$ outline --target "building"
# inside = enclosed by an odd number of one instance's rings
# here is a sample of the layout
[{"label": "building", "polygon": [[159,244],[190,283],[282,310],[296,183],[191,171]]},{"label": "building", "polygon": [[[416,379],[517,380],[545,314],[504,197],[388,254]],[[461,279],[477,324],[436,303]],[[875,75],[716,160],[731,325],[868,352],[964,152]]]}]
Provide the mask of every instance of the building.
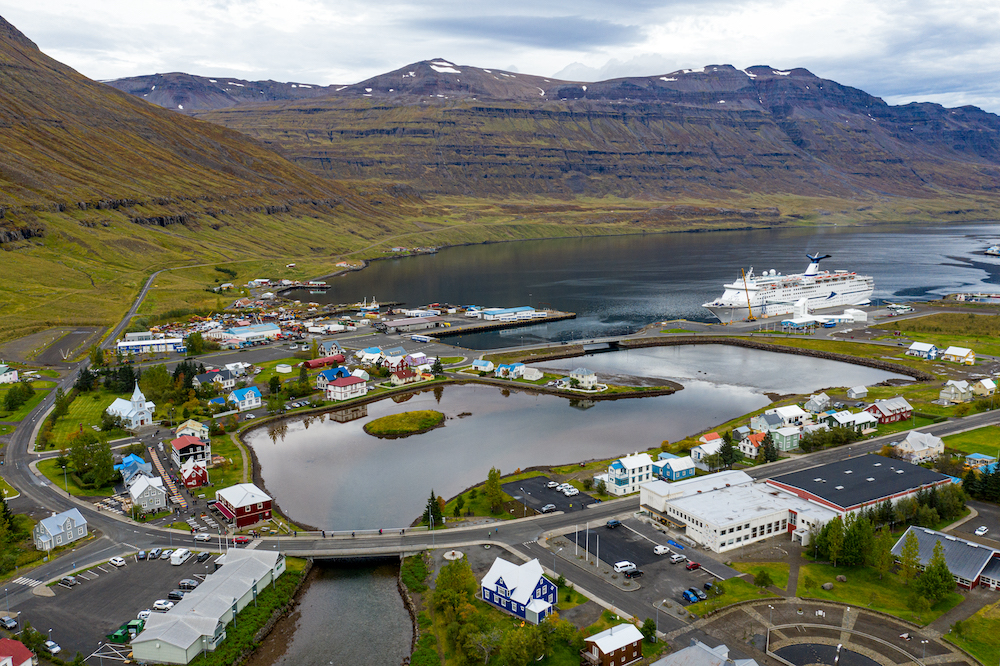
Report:
[{"label": "building", "polygon": [[765,433],[783,426],[781,417],[774,413],[766,412],[752,417],[751,416],[750,427],[753,431]]},{"label": "building", "polygon": [[9,638],[0,638],[0,665],[5,666],[31,666],[35,663],[34,659],[34,655],[22,642]]},{"label": "building", "polygon": [[941,360],[949,362],[953,362],[970,366],[975,364],[975,353],[970,349],[954,346],[950,346],[941,354]]},{"label": "building", "polygon": [[866,411],[861,411],[854,414],[848,410],[837,412],[831,411],[821,415],[820,421],[830,428],[844,427],[851,428],[860,433],[866,433],[877,429],[878,419],[873,415]]},{"label": "building", "polygon": [[526,366],[521,377],[527,381],[536,381],[540,380],[544,377],[544,373],[539,369],[528,366]]},{"label": "building", "polygon": [[255,386],[235,390],[230,393],[227,398],[227,402],[232,404],[238,411],[245,411],[259,408],[262,404],[262,395],[259,388]]},{"label": "building", "polygon": [[134,391],[129,401],[118,397],[107,409],[106,412],[121,419],[126,428],[133,429],[152,424],[155,410],[155,404],[145,399],[136,382]]},{"label": "building", "polygon": [[215,506],[222,514],[229,521],[238,529],[271,519],[271,513],[272,499],[254,484],[250,483],[243,483],[219,490],[216,494],[217,502]]},{"label": "building", "polygon": [[785,427],[793,425],[802,425],[803,421],[810,415],[797,405],[789,405],[772,409],[765,412],[765,414],[773,414],[777,416],[781,419],[781,427]]},{"label": "building", "polygon": [[868,388],[865,386],[857,386],[848,389],[847,393],[847,397],[852,400],[863,400],[867,398],[868,394]]},{"label": "building", "polygon": [[649,455],[636,453],[616,460],[608,466],[608,474],[607,493],[613,495],[622,496],[634,493],[639,491],[639,485],[652,480],[652,472],[653,462]]},{"label": "building", "polygon": [[405,355],[394,355],[392,356],[386,356],[382,362],[382,366],[391,372],[399,371],[411,367],[407,362]]},{"label": "building", "polygon": [[183,339],[178,337],[167,337],[162,334],[156,334],[148,332],[126,333],[125,339],[117,342],[116,347],[117,352],[124,354],[185,352],[186,346]]},{"label": "building", "polygon": [[221,393],[236,387],[236,376],[228,370],[222,369],[218,370],[212,370],[195,376],[192,380],[192,385],[197,391],[203,387],[210,386],[218,392]]},{"label": "building", "polygon": [[281,336],[281,331],[278,325],[270,323],[266,324],[259,324],[232,328],[225,332],[224,337],[237,340],[242,344],[249,344],[277,339]]},{"label": "building", "polygon": [[119,471],[123,480],[123,485],[127,488],[131,486],[138,476],[143,476],[150,477],[154,476],[152,472],[152,463],[145,462],[141,457],[131,454],[124,459],[122,464],[114,466],[114,469]]},{"label": "building", "polygon": [[893,501],[912,496],[921,490],[953,482],[949,476],[898,460],[872,454],[853,457],[767,479],[765,483],[777,489],[786,491],[834,510],[842,514],[880,503],[887,500]]},{"label": "building", "polygon": [[966,456],[965,461],[966,467],[979,469],[997,462],[997,458],[995,457],[980,453],[974,453]]},{"label": "building", "polygon": [[996,384],[994,380],[989,378],[983,378],[973,383],[972,388],[973,394],[977,396],[993,396],[996,390]]},{"label": "building", "polygon": [[516,363],[512,364],[501,364],[495,367],[494,373],[497,378],[516,379],[522,376],[525,366],[521,363]]},{"label": "building", "polygon": [[697,440],[703,444],[713,444],[720,443],[722,440],[721,436],[715,432],[710,432],[703,435]]},{"label": "building", "polygon": [[351,375],[350,371],[345,366],[340,366],[322,371],[316,375],[316,388],[320,390],[324,390],[330,382],[337,378],[350,377]]},{"label": "building", "polygon": [[643,635],[635,625],[630,623],[623,623],[591,636],[585,639],[585,648],[580,652],[581,658],[581,663],[590,666],[625,666],[639,661],[643,658],[642,647]]},{"label": "building", "polygon": [[208,440],[210,436],[209,427],[195,420],[188,420],[183,423],[174,430],[175,437],[187,435],[193,436],[200,439]]},{"label": "building", "polygon": [[653,463],[653,468],[654,474],[659,476],[664,479],[671,481],[678,481],[695,476],[695,462],[689,456],[681,457],[674,456],[671,458],[661,459]]},{"label": "building", "polygon": [[809,411],[815,413],[819,413],[824,411],[830,407],[830,399],[824,391],[818,394],[810,396],[804,405],[804,408]]},{"label": "building", "polygon": [[254,603],[257,595],[285,572],[285,557],[275,551],[232,549],[215,562],[223,564],[218,570],[208,575],[197,588],[189,592],[167,613],[154,613],[148,618],[144,629],[131,643],[135,659],[140,662],[187,664],[203,651],[213,651],[226,636],[226,627],[233,619],[234,613]]},{"label": "building", "polygon": [[154,513],[167,507],[167,493],[161,477],[138,476],[128,489],[129,494],[133,507],[145,513]]},{"label": "building", "polygon": [[583,367],[579,367],[570,372],[571,385],[575,379],[580,388],[592,390],[597,381],[597,375],[592,371]]},{"label": "building", "polygon": [[362,368],[357,368],[350,374],[353,376],[361,379],[366,382],[370,380],[370,374]]},{"label": "building", "polygon": [[948,380],[939,393],[939,400],[957,404],[967,402],[973,399],[973,391],[971,386],[967,381],[961,380]]},{"label": "building", "polygon": [[553,611],[555,605],[558,601],[558,591],[556,586],[543,575],[542,568],[537,559],[518,565],[498,557],[482,580],[481,587],[481,596],[484,601],[501,610],[534,624],[538,624]]},{"label": "building", "polygon": [[945,559],[956,583],[966,589],[971,589],[981,584],[995,590],[1000,586],[1000,553],[994,549],[954,536],[926,528],[911,525],[892,548],[892,553],[898,561],[901,556],[903,545],[908,534],[912,533],[916,536],[919,546],[919,561],[921,570],[926,568],[932,556],[935,545],[941,543]]},{"label": "building", "polygon": [[304,361],[303,364],[308,370],[325,367],[336,366],[345,361],[345,357],[341,354],[334,354]]},{"label": "building", "polygon": [[355,355],[362,364],[372,365],[378,362],[382,357],[382,350],[378,347],[370,347],[362,350],[358,350]]},{"label": "building", "polygon": [[796,426],[786,426],[770,431],[771,438],[776,448],[780,451],[789,451],[798,447],[803,433],[803,428]]},{"label": "building", "polygon": [[931,343],[913,342],[905,353],[907,355],[922,358],[926,360],[935,360],[939,354],[941,350]]},{"label": "building", "polygon": [[672,653],[653,663],[652,666],[759,666],[754,659],[734,659],[729,657],[729,648],[724,644],[712,648],[696,639],[692,638],[689,646],[683,649]]},{"label": "building", "polygon": [[484,372],[490,372],[494,371],[495,367],[492,361],[481,359],[477,359],[473,361],[472,366],[473,371]]},{"label": "building", "polygon": [[707,443],[703,443],[690,449],[690,456],[697,468],[706,471],[711,471],[709,464],[710,457],[718,454],[723,441],[719,436]]},{"label": "building", "polygon": [[894,444],[897,451],[902,458],[914,464],[935,459],[944,453],[944,444],[942,439],[931,434],[911,430],[903,441]]},{"label": "building", "polygon": [[171,458],[175,467],[180,468],[183,464],[189,460],[199,460],[207,463],[211,461],[211,445],[210,440],[203,440],[191,435],[185,435],[171,440]]},{"label": "building", "polygon": [[356,376],[350,376],[346,377],[339,377],[326,385],[325,389],[326,400],[341,401],[365,396],[368,391],[368,385],[364,379]]},{"label": "building", "polygon": [[649,511],[652,517],[662,523],[673,522],[668,519],[665,507],[667,502],[676,499],[699,494],[723,487],[749,483],[753,483],[753,478],[744,472],[736,470],[726,470],[703,476],[698,476],[672,483],[661,480],[643,484],[640,489],[640,508]]},{"label": "building", "polygon": [[189,460],[180,466],[179,475],[181,481],[186,488],[195,488],[205,486],[209,484],[208,466],[207,461]]},{"label": "building", "polygon": [[13,383],[19,381],[18,376],[18,371],[4,364],[0,364],[0,384]]},{"label": "building", "polygon": [[33,541],[37,550],[50,550],[70,543],[86,536],[88,531],[87,522],[78,509],[74,508],[52,515],[39,521],[33,530]]},{"label": "building", "polygon": [[399,333],[414,332],[439,327],[444,321],[442,317],[434,315],[422,316],[404,318],[386,322],[383,323],[388,333]]},{"label": "building", "polygon": [[420,377],[412,369],[407,368],[394,372],[390,376],[390,382],[392,386],[401,386],[419,381]]},{"label": "building", "polygon": [[871,414],[877,419],[879,424],[884,424],[896,422],[902,420],[910,419],[912,415],[912,407],[902,396],[889,399],[876,401],[864,409]]}]

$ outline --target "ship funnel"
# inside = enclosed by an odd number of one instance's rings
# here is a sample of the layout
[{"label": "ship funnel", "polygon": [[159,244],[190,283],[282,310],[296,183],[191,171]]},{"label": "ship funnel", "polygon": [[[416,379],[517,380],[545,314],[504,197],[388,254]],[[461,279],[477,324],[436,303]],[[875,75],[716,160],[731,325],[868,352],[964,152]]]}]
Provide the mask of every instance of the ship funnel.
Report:
[{"label": "ship funnel", "polygon": [[818,274],[819,270],[819,262],[826,258],[830,258],[832,255],[822,255],[818,254],[813,255],[807,254],[807,258],[810,259],[810,263],[805,271],[804,276],[814,276]]}]

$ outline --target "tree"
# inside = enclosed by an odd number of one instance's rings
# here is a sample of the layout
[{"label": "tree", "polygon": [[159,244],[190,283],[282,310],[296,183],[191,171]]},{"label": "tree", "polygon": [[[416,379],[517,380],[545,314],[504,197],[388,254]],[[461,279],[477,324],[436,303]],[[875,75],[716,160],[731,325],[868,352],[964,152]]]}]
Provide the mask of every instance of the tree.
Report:
[{"label": "tree", "polygon": [[839,556],[843,547],[845,535],[844,528],[844,524],[840,516],[837,516],[826,525],[830,528],[826,536],[826,548],[828,556],[835,567]]},{"label": "tree", "polygon": [[471,637],[470,641],[471,645],[477,654],[482,658],[484,665],[489,663],[490,658],[500,649],[504,634],[500,627],[494,626],[485,631],[478,633]]},{"label": "tree", "polygon": [[703,461],[710,470],[715,470],[720,468],[725,465],[720,452],[720,453],[709,454],[703,457]]},{"label": "tree", "polygon": [[304,363],[300,365],[300,369],[298,379],[298,383],[303,386],[308,384],[308,372],[306,367]]},{"label": "tree", "polygon": [[432,373],[436,376],[442,375],[444,372],[443,366],[439,356],[437,357],[432,365]]},{"label": "tree", "polygon": [[139,383],[140,388],[148,400],[158,403],[162,402],[166,399],[174,396],[174,380],[164,364],[160,364],[147,369],[143,374]]},{"label": "tree", "polygon": [[765,588],[774,585],[773,579],[767,570],[759,570],[754,577],[754,585],[758,587]]},{"label": "tree", "polygon": [[880,581],[890,570],[894,560],[891,550],[894,543],[894,539],[888,527],[884,526],[879,529],[876,535],[871,553],[870,560],[871,566],[878,572]]},{"label": "tree", "polygon": [[656,641],[656,622],[651,618],[647,617],[644,621],[640,630],[645,640],[652,643]]},{"label": "tree", "polygon": [[770,431],[763,436],[759,448],[757,462],[760,464],[777,461],[780,457],[779,452],[773,441]]},{"label": "tree", "polygon": [[911,527],[907,532],[902,545],[900,556],[900,575],[906,585],[916,577],[919,571],[919,542]]},{"label": "tree", "polygon": [[94,387],[97,378],[93,372],[88,367],[84,367],[79,373],[74,383],[74,387],[77,391],[84,392],[90,391]]},{"label": "tree", "polygon": [[187,350],[187,353],[193,355],[198,355],[204,353],[205,345],[203,337],[200,332],[194,332],[187,336],[185,345]]},{"label": "tree", "polygon": [[495,467],[491,467],[484,489],[484,492],[492,513],[499,512],[503,502],[503,493],[500,482],[501,473],[499,469]]},{"label": "tree", "polygon": [[281,379],[276,375],[274,375],[269,379],[268,384],[269,392],[271,395],[275,395],[279,393],[281,389]]},{"label": "tree", "polygon": [[103,368],[106,364],[106,362],[104,350],[99,347],[95,346],[91,348],[89,356],[91,365],[96,368]]},{"label": "tree", "polygon": [[932,555],[925,570],[917,580],[915,586],[919,594],[929,600],[932,605],[940,600],[953,589],[955,585],[953,577],[947,565],[941,542],[936,541]]},{"label": "tree", "polygon": [[434,526],[439,526],[443,524],[441,506],[433,490],[432,490],[424,511],[422,519],[422,522],[430,524],[432,517]]},{"label": "tree", "polygon": [[266,399],[266,408],[269,414],[274,414],[279,412],[284,407],[284,401],[281,396],[273,393],[270,393]]},{"label": "tree", "polygon": [[607,490],[606,483],[604,479],[600,479],[595,483],[594,488],[595,492],[602,495],[607,495]]},{"label": "tree", "polygon": [[728,467],[737,462],[741,459],[740,451],[733,445],[731,433],[727,431],[723,433],[722,440],[718,454],[723,465]]},{"label": "tree", "polygon": [[313,338],[310,349],[310,358],[315,359],[319,358],[320,354],[319,343],[317,339]]},{"label": "tree", "polygon": [[463,495],[459,495],[456,499],[456,511],[455,516],[458,517],[463,509],[465,505],[465,499]]},{"label": "tree", "polygon": [[101,439],[92,430],[83,430],[71,435],[68,457],[71,466],[85,484],[100,488],[108,484],[114,474],[113,465],[113,455],[109,444]]}]

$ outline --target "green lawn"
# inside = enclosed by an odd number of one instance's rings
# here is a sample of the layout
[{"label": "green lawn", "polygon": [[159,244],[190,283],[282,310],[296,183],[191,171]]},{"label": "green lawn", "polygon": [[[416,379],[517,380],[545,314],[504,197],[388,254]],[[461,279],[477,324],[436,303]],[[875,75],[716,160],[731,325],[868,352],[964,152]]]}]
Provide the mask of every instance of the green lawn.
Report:
[{"label": "green lawn", "polygon": [[558,611],[566,611],[587,602],[589,600],[580,592],[567,586],[563,586],[558,588],[558,600],[557,607]]},{"label": "green lawn", "polygon": [[979,355],[1000,355],[1000,324],[994,315],[986,315],[950,313],[940,313],[918,318],[892,321],[875,326],[886,331],[893,337],[891,331],[900,331],[902,336],[912,341],[932,343],[943,350],[950,346],[957,346],[971,349]]},{"label": "green lawn", "polygon": [[49,458],[38,462],[37,466],[38,470],[56,486],[65,490],[75,496],[112,496],[114,491],[112,486],[108,486],[98,489],[86,489],[82,488],[75,482],[71,470],[66,470],[70,473],[64,475],[64,471],[62,467],[57,465],[55,458]]},{"label": "green lawn", "polygon": [[20,493],[5,479],[0,476],[0,492],[2,492],[4,497],[8,499],[16,496]]},{"label": "green lawn", "polygon": [[15,426],[6,424],[0,424],[0,435],[4,435],[9,434],[15,430]]},{"label": "green lawn", "polygon": [[23,419],[43,400],[50,391],[49,389],[39,387],[46,386],[50,387],[55,386],[53,382],[34,381],[31,386],[35,387],[35,395],[17,409],[9,412],[2,408],[3,401],[6,393],[10,386],[0,387],[0,420],[6,421],[17,422]]},{"label": "green lawn", "polygon": [[[897,575],[889,573],[880,581],[874,569],[863,567],[834,567],[828,564],[801,564],[798,582],[797,596],[831,600],[879,611],[922,625],[927,624],[963,601],[964,597],[959,592],[951,592],[926,613],[918,615],[908,608],[910,590]],[[834,585],[833,590],[827,591],[820,586],[831,581]],[[846,583],[835,582],[836,575],[844,575],[847,579]]]},{"label": "green lawn", "polygon": [[991,664],[1000,662],[1000,633],[996,630],[1000,622],[1000,602],[996,602],[981,609],[971,617],[961,623],[959,635],[954,629],[944,636],[946,640],[966,650],[983,664]]},{"label": "green lawn", "polygon": [[755,576],[762,571],[767,571],[770,575],[772,580],[776,586],[782,589],[786,589],[788,584],[789,574],[789,564],[781,562],[771,563],[758,563],[736,562],[731,567],[743,573],[748,573]]},{"label": "green lawn", "polygon": [[464,356],[449,356],[447,357],[440,357],[440,362],[441,360],[442,365],[448,365],[458,363],[463,360]]},{"label": "green lawn", "polygon": [[[299,370],[296,366],[302,362],[302,359],[291,357],[287,357],[278,360],[255,364],[255,367],[262,369],[262,372],[254,377],[253,382],[259,385],[267,386],[271,377],[277,375],[283,383],[288,380],[297,381]],[[287,374],[276,373],[275,368],[278,364],[288,364],[292,366],[292,372]]]},{"label": "green lawn", "polygon": [[[103,413],[117,397],[129,399],[132,394],[115,394],[102,389],[94,391],[81,393],[71,402],[67,414],[55,423],[51,440],[54,449],[59,449],[68,445],[69,435],[84,428],[100,427]],[[119,430],[101,434],[111,440],[128,436],[127,432]]]},{"label": "green lawn", "polygon": [[223,488],[243,482],[243,465],[241,453],[228,434],[211,437],[212,454],[225,457],[226,461],[223,465],[211,468],[209,472],[210,482],[217,488]]},{"label": "green lawn", "polygon": [[943,438],[946,447],[966,453],[979,453],[997,457],[1000,452],[1000,429],[996,426],[986,426],[981,428],[954,435],[947,436]]},{"label": "green lawn", "polygon": [[364,425],[364,432],[374,436],[395,436],[411,434],[433,428],[442,423],[445,417],[443,413],[433,410],[418,410],[388,415],[373,420]]},{"label": "green lawn", "polygon": [[[774,594],[765,589],[759,588],[740,578],[734,578],[722,582],[724,594],[717,596],[710,596],[707,600],[698,602],[687,607],[688,611],[700,617],[710,612],[732,604],[753,599],[759,599],[776,598]],[[787,569],[785,582],[787,586]]]}]

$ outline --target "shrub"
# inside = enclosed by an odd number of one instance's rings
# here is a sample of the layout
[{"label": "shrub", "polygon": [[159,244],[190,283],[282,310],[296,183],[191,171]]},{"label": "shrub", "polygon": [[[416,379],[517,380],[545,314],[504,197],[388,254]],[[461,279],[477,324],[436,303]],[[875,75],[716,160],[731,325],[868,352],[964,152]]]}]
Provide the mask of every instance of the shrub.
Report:
[{"label": "shrub", "polygon": [[761,570],[754,575],[754,585],[761,588],[773,586],[773,580],[770,574],[767,570]]}]

